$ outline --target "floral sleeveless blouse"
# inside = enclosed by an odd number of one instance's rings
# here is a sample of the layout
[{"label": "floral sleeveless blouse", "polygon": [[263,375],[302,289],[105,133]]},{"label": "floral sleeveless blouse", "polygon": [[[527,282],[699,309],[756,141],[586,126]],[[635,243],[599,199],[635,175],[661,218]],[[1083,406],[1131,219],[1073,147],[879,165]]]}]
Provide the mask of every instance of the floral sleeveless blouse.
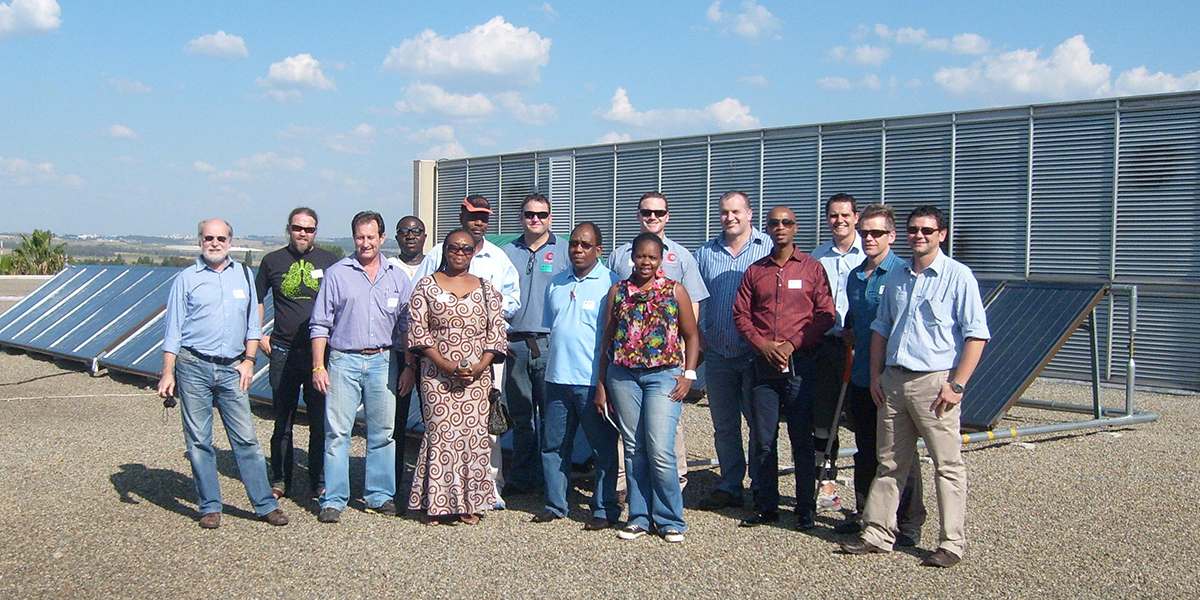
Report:
[{"label": "floral sleeveless blouse", "polygon": [[674,293],[676,281],[665,278],[658,278],[644,292],[628,280],[619,283],[614,300],[613,316],[616,324],[613,342],[612,363],[632,368],[650,368],[681,365],[683,361],[679,331],[679,305]]}]

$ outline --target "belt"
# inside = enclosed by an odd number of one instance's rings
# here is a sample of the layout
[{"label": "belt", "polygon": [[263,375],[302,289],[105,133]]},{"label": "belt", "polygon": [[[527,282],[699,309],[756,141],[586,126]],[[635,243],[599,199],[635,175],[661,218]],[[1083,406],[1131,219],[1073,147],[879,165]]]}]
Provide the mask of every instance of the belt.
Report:
[{"label": "belt", "polygon": [[244,353],[232,358],[227,358],[211,356],[206,355],[199,352],[190,347],[183,347],[190,353],[200,360],[214,364],[225,366],[231,365],[242,361],[245,357]]},{"label": "belt", "polygon": [[940,372],[941,371],[919,371],[910,369],[902,366],[896,365],[888,365],[887,368],[895,370],[902,373],[909,374],[923,375],[924,374]]},{"label": "belt", "polygon": [[359,350],[347,350],[341,352],[345,353],[367,355],[374,355],[391,349],[390,345],[385,347],[365,349]]},{"label": "belt", "polygon": [[518,341],[542,339],[546,338],[550,335],[547,333],[523,332],[511,332],[507,334],[507,339],[510,341]]}]

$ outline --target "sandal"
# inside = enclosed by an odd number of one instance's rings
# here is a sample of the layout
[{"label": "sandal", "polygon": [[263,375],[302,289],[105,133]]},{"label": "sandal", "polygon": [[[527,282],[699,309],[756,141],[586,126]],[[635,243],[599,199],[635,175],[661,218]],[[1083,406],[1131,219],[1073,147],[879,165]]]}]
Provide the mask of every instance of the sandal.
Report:
[{"label": "sandal", "polygon": [[472,525],[477,524],[480,520],[481,516],[478,514],[463,514],[458,516],[461,522],[467,525]]},{"label": "sandal", "polygon": [[426,525],[433,526],[439,525],[443,524],[443,521],[439,519],[439,517],[432,515],[426,513],[421,515],[421,522]]}]

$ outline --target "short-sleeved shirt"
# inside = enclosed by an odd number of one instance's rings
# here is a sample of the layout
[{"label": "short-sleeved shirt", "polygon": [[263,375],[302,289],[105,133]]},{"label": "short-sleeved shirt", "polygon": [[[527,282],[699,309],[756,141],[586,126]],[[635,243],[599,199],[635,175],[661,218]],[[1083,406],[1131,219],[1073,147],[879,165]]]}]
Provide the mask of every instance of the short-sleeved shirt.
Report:
[{"label": "short-sleeved shirt", "polygon": [[354,254],[339,261],[326,270],[324,281],[315,301],[310,329],[312,338],[326,337],[331,348],[341,351],[361,351],[396,346],[402,343],[408,324],[408,304],[412,291],[412,285],[406,274],[386,260],[380,262],[374,281],[370,279]]},{"label": "short-sleeved shirt", "polygon": [[863,263],[867,257],[862,248],[862,238],[856,231],[853,245],[844,253],[840,252],[832,240],[826,242],[818,246],[813,252],[812,256],[820,262],[825,269],[834,300],[836,312],[836,322],[827,334],[840,336],[848,308],[846,289],[847,278],[851,270]]},{"label": "short-sleeved shirt", "polygon": [[297,253],[290,245],[267,254],[260,263],[255,283],[257,296],[263,302],[269,289],[272,293],[274,312],[274,324],[271,340],[272,344],[286,348],[305,347],[309,344],[309,328],[313,305],[326,269],[339,260],[333,253],[314,245],[309,251],[303,254]]},{"label": "short-sleeved shirt", "polygon": [[[698,303],[708,298],[709,293],[700,274],[694,257],[688,249],[663,235],[661,238],[665,246],[662,264],[657,277],[665,277],[682,283],[692,302]],[[628,242],[615,250],[610,254],[606,265],[622,279],[629,279],[633,269],[632,256],[632,242]]]},{"label": "short-sleeved shirt", "polygon": [[402,270],[409,278],[415,287],[417,280],[416,273],[420,266],[420,263],[413,265],[406,263],[398,257],[389,257],[387,260],[394,265]]},{"label": "short-sleeved shirt", "polygon": [[905,261],[893,252],[889,252],[882,262],[868,276],[865,271],[866,261],[851,271],[847,280],[846,291],[848,299],[848,311],[846,317],[846,327],[852,330],[855,336],[855,353],[851,373],[851,382],[860,387],[868,387],[870,383],[870,351],[872,335],[871,325],[876,316],[881,294],[885,289],[884,282],[889,274],[904,267]]},{"label": "short-sleeved shirt", "polygon": [[[474,254],[468,268],[468,273],[488,280],[503,296],[503,313],[505,319],[511,319],[520,307],[521,302],[518,271],[500,248],[485,239],[481,249]],[[414,282],[437,271],[441,263],[443,243],[438,243],[427,254],[417,270],[416,275],[411,278]]]},{"label": "short-sleeved shirt", "polygon": [[544,294],[543,326],[551,331],[545,381],[563,385],[594,386],[598,385],[598,367],[600,356],[600,335],[603,329],[607,295],[612,285],[620,281],[616,274],[598,262],[590,272],[581,278],[575,275],[574,269],[569,269],[554,276]]},{"label": "short-sleeved shirt", "polygon": [[169,293],[165,315],[164,338],[162,348],[164,352],[178,354],[181,348],[186,347],[207,356],[228,359],[236,358],[244,353],[246,341],[261,339],[261,319],[257,308],[258,300],[247,268],[227,258],[224,267],[219,272],[198,257],[196,264],[184,268],[176,275]]},{"label": "short-sleeved shirt", "polygon": [[990,339],[986,316],[976,280],[969,267],[948,257],[940,251],[932,263],[918,274],[912,271],[911,262],[891,273],[884,282],[884,288],[872,329],[888,339],[885,364],[920,372],[944,371],[956,367],[966,338]]},{"label": "short-sleeved shirt", "polygon": [[765,341],[789,341],[796,350],[815,347],[834,320],[833,304],[824,270],[818,262],[798,249],[793,249],[792,255],[781,267],[769,255],[753,263],[744,274],[734,305],[734,320],[739,332],[751,346],[757,347]]},{"label": "short-sleeved shirt", "polygon": [[520,305],[510,320],[510,331],[522,333],[550,333],[549,329],[543,326],[543,315],[546,289],[552,278],[570,268],[567,240],[551,234],[546,242],[536,250],[530,249],[525,243],[524,236],[518,237],[501,248],[516,269],[519,277]]},{"label": "short-sleeved shirt", "polygon": [[748,266],[770,253],[773,243],[770,237],[756,228],[752,228],[750,237],[735,258],[724,243],[723,233],[703,245],[695,255],[699,272],[710,295],[701,305],[700,329],[707,351],[716,353],[727,358],[739,357],[753,350],[737,331],[733,318],[733,307],[742,278]]}]

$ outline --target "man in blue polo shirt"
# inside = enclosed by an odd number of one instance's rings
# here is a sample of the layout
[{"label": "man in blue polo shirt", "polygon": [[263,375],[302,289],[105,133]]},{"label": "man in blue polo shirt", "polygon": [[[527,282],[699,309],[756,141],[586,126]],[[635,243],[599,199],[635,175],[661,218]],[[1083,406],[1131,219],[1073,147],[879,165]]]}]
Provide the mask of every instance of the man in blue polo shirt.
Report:
[{"label": "man in blue polo shirt", "polygon": [[593,222],[584,222],[576,226],[570,237],[569,252],[572,268],[555,276],[545,291],[543,325],[552,331],[549,341],[546,375],[546,398],[542,416],[541,453],[545,487],[545,508],[532,518],[532,522],[543,523],[566,517],[573,443],[577,427],[582,426],[591,449],[595,470],[595,486],[590,504],[591,518],[583,528],[590,531],[605,529],[616,523],[622,513],[616,496],[618,431],[597,409],[594,403],[597,391],[600,336],[603,326],[606,298],[611,286],[620,279],[599,261],[602,251],[602,233]]},{"label": "man in blue polo shirt", "polygon": [[[889,248],[895,239],[894,210],[888,206],[876,204],[866,207],[860,215],[859,228],[866,261],[849,272],[846,285],[848,308],[843,336],[855,349],[844,405],[848,427],[854,432],[857,450],[854,456],[854,487],[856,499],[856,513],[835,528],[835,532],[845,534],[860,533],[864,527],[861,515],[867,503],[868,493],[878,468],[877,449],[877,409],[870,395],[870,350],[872,338],[871,325],[875,318],[881,295],[885,290],[884,282],[889,274],[904,267],[904,261]],[[926,519],[926,511],[923,504],[920,461],[914,460],[903,485],[897,516],[898,531],[895,545],[909,547],[915,546],[920,542],[921,528]]]},{"label": "man in blue polo shirt", "polygon": [[261,327],[255,292],[248,268],[227,258],[232,242],[232,227],[220,218],[201,222],[198,228],[199,244],[202,254],[194,266],[185,267],[174,279],[167,301],[163,347],[163,371],[157,390],[160,397],[179,395],[187,455],[192,467],[201,528],[212,529],[219,527],[223,505],[219,488],[215,449],[212,440],[213,407],[218,408],[248,496],[258,516],[272,525],[286,525],[288,521],[271,491],[264,456],[256,436],[247,390],[252,379]]}]

